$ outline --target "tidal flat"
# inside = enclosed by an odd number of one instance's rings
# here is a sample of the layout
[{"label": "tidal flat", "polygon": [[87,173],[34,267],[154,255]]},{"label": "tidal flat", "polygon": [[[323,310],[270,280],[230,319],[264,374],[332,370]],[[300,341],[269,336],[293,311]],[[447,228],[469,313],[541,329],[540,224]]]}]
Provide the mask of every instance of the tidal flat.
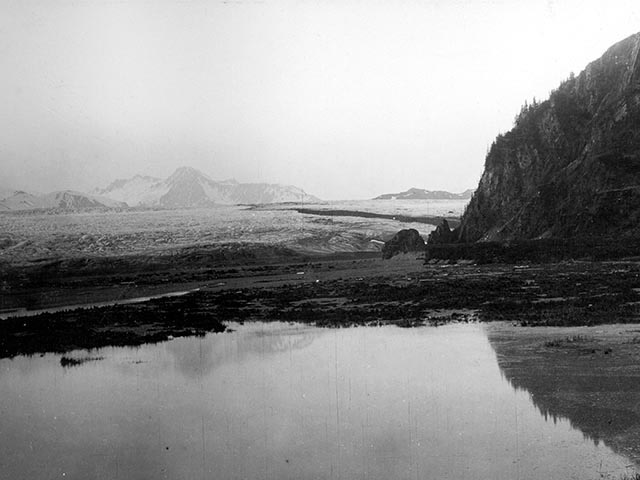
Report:
[{"label": "tidal flat", "polygon": [[[27,317],[6,315],[0,340],[1,357],[55,351],[60,353],[77,348],[93,348],[112,345],[131,346],[178,336],[201,335],[209,331],[223,331],[225,322],[270,321],[297,322],[330,327],[394,324],[402,326],[434,325],[452,322],[484,322],[507,321],[526,326],[574,326],[637,322],[640,317],[640,265],[636,262],[564,262],[553,264],[523,265],[424,264],[419,255],[403,255],[387,261],[364,253],[345,256],[328,256],[313,260],[239,266],[232,268],[180,270],[180,277],[188,280],[189,294],[152,299],[147,302],[67,310],[56,305],[55,311]],[[183,291],[185,284],[174,281],[164,285],[167,290]],[[56,297],[60,301],[66,289],[60,288]],[[110,281],[108,275],[101,280],[90,277],[95,282]],[[137,291],[127,285],[120,290]],[[10,302],[12,296],[6,295],[3,301]],[[23,298],[18,294],[14,301],[18,302]]]}]

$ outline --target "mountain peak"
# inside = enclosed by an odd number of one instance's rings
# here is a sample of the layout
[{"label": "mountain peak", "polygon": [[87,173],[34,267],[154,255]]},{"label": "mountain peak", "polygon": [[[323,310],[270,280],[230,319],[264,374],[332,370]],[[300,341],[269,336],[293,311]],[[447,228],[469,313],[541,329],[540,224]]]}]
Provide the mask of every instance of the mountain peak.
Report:
[{"label": "mountain peak", "polygon": [[187,166],[183,166],[176,169],[172,175],[167,179],[167,182],[172,184],[177,182],[186,181],[190,181],[195,180],[201,178],[211,181],[209,177],[200,171],[192,167]]},{"label": "mountain peak", "polygon": [[234,179],[229,179],[222,181],[215,181],[197,169],[187,166],[183,166],[176,169],[171,176],[164,180],[156,179],[152,177],[136,176],[128,180],[119,180],[113,183],[106,189],[97,189],[96,193],[105,195],[112,199],[124,202],[133,207],[145,206],[150,207],[181,208],[204,207],[216,204],[238,204],[271,203],[295,201],[303,201],[310,202],[319,200],[296,187],[267,184],[247,184],[239,183]]},{"label": "mountain peak", "polygon": [[53,210],[74,211],[90,209],[98,209],[125,208],[126,204],[106,197],[94,196],[71,190],[62,190],[40,195],[29,194],[23,191],[17,191],[11,196],[0,201],[0,210]]},{"label": "mountain peak", "polygon": [[413,187],[403,192],[384,194],[374,198],[374,200],[387,200],[394,199],[417,200],[457,200],[470,199],[474,190],[469,190],[459,193],[453,193],[445,191],[434,191]]}]

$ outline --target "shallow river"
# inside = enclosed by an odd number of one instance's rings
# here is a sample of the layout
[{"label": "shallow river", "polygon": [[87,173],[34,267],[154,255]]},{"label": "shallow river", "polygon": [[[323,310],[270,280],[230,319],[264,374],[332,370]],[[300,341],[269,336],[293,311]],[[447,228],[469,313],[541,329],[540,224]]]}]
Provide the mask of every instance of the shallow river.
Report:
[{"label": "shallow river", "polygon": [[[402,329],[393,327],[329,330],[297,325],[255,324],[235,327],[236,332],[182,339],[136,348],[107,348],[87,355],[98,358],[74,367],[62,367],[59,354],[0,360],[0,478],[15,479],[161,479],[477,479],[575,479],[617,478],[631,462],[588,440],[565,420],[544,419],[524,390],[515,391],[503,377],[482,325],[458,325],[435,328]],[[88,356],[82,352],[74,352],[73,357]]]}]

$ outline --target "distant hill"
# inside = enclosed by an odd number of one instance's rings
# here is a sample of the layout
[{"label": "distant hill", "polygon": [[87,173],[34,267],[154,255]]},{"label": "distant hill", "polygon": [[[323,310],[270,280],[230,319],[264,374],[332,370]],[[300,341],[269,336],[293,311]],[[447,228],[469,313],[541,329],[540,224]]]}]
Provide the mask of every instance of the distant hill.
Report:
[{"label": "distant hill", "polygon": [[4,199],[9,197],[13,195],[16,191],[14,190],[2,187],[0,187],[0,201],[4,200]]},{"label": "distant hill", "polygon": [[455,234],[460,241],[552,238],[640,236],[640,32],[608,48],[602,57],[592,62],[578,75],[572,75],[550,94],[547,100],[524,106],[516,119],[512,130],[496,138],[486,157],[484,171],[476,191]]},{"label": "distant hill", "polygon": [[22,191],[16,191],[6,198],[0,201],[0,211],[41,210],[67,210],[72,211],[76,210],[101,209],[126,208],[126,204],[106,198],[69,190],[64,190],[41,195],[36,195]]},{"label": "distant hill", "polygon": [[215,204],[255,204],[289,202],[311,203],[319,201],[319,199],[294,186],[274,184],[256,183],[241,184],[234,180],[218,181],[213,180],[202,172],[190,167],[181,167],[165,180],[139,175],[129,179],[116,180],[104,189],[96,189],[93,193],[118,201],[125,202],[132,207],[186,208],[208,206]]},{"label": "distant hill", "polygon": [[384,194],[374,198],[374,200],[392,200],[396,199],[427,200],[439,200],[470,199],[472,196],[474,191],[470,189],[460,193],[453,193],[445,191],[434,191],[423,189],[411,188],[403,192],[397,193]]},{"label": "distant hill", "polygon": [[89,194],[68,190],[54,192],[46,194],[36,194],[4,188],[0,189],[0,211],[49,210],[66,210],[71,211],[93,209],[118,209],[131,207],[154,208],[180,208],[203,207],[219,204],[259,204],[289,202],[306,203],[320,202],[318,198],[308,194],[298,187],[287,185],[256,183],[241,184],[234,180],[216,181],[194,168],[180,167],[167,179],[138,175],[128,179],[117,179],[106,187],[96,189]]}]

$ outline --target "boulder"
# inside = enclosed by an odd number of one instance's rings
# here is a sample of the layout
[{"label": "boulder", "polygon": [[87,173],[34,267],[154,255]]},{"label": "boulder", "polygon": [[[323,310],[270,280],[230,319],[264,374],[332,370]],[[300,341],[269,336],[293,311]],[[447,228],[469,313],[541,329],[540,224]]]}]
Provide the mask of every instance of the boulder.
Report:
[{"label": "boulder", "polygon": [[425,242],[416,229],[403,229],[394,235],[390,240],[386,242],[382,249],[382,253],[383,259],[388,259],[400,253],[417,252],[423,252],[425,249]]}]

